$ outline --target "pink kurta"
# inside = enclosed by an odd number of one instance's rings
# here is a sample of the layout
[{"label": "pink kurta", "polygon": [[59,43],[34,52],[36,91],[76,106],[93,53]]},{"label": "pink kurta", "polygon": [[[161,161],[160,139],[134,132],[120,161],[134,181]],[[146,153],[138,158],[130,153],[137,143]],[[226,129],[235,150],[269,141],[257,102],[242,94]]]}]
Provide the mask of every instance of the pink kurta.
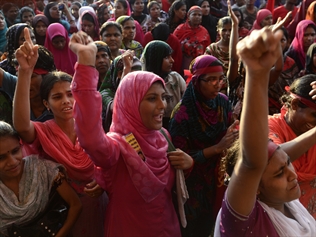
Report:
[{"label": "pink kurta", "polygon": [[[105,236],[176,236],[180,236],[180,231],[178,219],[173,205],[171,191],[174,184],[175,176],[174,170],[166,159],[155,159],[149,158],[145,162],[141,160],[131,146],[122,139],[122,135],[114,132],[104,134],[102,127],[101,114],[101,97],[98,91],[96,90],[98,81],[98,72],[93,67],[77,64],[75,74],[72,85],[72,91],[76,101],[75,104],[74,116],[76,121],[76,129],[80,144],[86,151],[96,166],[96,177],[97,181],[107,192],[109,196],[109,203],[106,210],[105,227]],[[132,109],[138,110],[137,107]]]}]

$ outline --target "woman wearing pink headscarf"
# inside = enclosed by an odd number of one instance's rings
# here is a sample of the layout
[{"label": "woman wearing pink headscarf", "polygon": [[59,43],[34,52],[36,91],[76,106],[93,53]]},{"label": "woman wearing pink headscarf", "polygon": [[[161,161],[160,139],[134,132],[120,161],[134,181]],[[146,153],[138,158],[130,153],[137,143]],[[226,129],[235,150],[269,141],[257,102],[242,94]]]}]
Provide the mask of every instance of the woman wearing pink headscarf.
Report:
[{"label": "woman wearing pink headscarf", "polygon": [[51,51],[54,56],[54,61],[57,69],[72,75],[74,74],[74,66],[77,60],[77,58],[75,54],[70,50],[68,45],[69,43],[69,38],[68,33],[65,28],[61,24],[57,23],[53,23],[48,26],[46,33],[46,37],[44,46],[50,51]]},{"label": "woman wearing pink headscarf", "polygon": [[295,60],[298,67],[300,71],[304,69],[305,65],[306,55],[308,49],[310,45],[314,43],[316,39],[316,25],[313,21],[309,20],[302,20],[297,26],[295,36],[290,47],[287,52],[287,55]]},{"label": "woman wearing pink headscarf", "polygon": [[94,41],[96,41],[100,40],[99,29],[99,24],[96,13],[93,11],[85,10],[87,11],[82,12],[79,17],[79,25],[78,29],[83,31],[89,35]]},{"label": "woman wearing pink headscarf", "polygon": [[273,22],[272,14],[270,10],[264,9],[262,9],[258,11],[256,19],[250,32],[249,33],[249,34],[254,30],[256,29],[257,30],[261,29],[266,26],[271,26]]},{"label": "woman wearing pink headscarf", "polygon": [[[179,150],[167,153],[168,143],[161,132],[164,109],[166,105],[164,83],[163,79],[150,72],[132,72],[125,76],[121,82],[115,94],[113,112],[113,118],[109,133],[104,134],[102,127],[101,110],[101,94],[96,90],[98,81],[98,71],[89,65],[94,65],[96,50],[95,44],[82,45],[83,41],[90,42],[80,32],[72,37],[70,47],[78,56],[78,62],[72,86],[72,92],[76,101],[74,111],[77,135],[81,145],[89,155],[96,166],[96,179],[109,196],[109,203],[105,215],[105,236],[181,236],[178,219],[172,201],[172,189],[175,179],[175,168],[183,170],[190,169],[193,164],[192,157]],[[132,137],[132,142],[128,142],[127,136]],[[169,133],[163,129],[167,135]]]}]

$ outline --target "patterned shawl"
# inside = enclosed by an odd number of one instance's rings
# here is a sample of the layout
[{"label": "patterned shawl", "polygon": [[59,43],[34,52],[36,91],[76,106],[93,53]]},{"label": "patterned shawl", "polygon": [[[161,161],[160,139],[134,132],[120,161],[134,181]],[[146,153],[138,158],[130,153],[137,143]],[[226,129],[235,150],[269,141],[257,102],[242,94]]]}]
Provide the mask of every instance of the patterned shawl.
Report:
[{"label": "patterned shawl", "polygon": [[[178,26],[173,33],[179,40],[181,44],[183,53],[188,56],[190,56],[194,58],[200,55],[204,54],[206,47],[211,43],[210,38],[208,32],[204,27],[200,25],[197,27],[191,27],[188,20],[185,23]],[[197,6],[192,6],[189,11],[187,15],[189,16],[191,12],[192,12],[201,8]]]},{"label": "patterned shawl", "polygon": [[5,233],[8,226],[13,223],[22,224],[36,217],[45,208],[49,198],[50,191],[54,181],[63,165],[61,165],[48,160],[41,159],[36,155],[32,155],[24,158],[24,164],[23,173],[19,185],[19,200],[11,189],[10,189],[0,181],[0,222],[0,234]]},{"label": "patterned shawl", "polygon": [[[216,62],[220,62],[215,57],[208,55],[202,55],[204,56],[197,57],[192,68],[193,77],[186,90],[183,96],[181,103],[177,105],[177,106],[173,112],[173,117],[170,122],[169,130],[174,142],[175,147],[182,149],[190,154],[194,157],[198,151],[205,148],[218,143],[224,135],[231,122],[231,108],[226,95],[219,93],[214,99],[206,100],[201,94],[198,80],[200,76],[205,74],[207,70],[209,73],[214,68],[219,66],[211,66]],[[183,139],[190,139],[189,144],[183,141]],[[201,162],[205,162],[205,160],[198,160]]]}]

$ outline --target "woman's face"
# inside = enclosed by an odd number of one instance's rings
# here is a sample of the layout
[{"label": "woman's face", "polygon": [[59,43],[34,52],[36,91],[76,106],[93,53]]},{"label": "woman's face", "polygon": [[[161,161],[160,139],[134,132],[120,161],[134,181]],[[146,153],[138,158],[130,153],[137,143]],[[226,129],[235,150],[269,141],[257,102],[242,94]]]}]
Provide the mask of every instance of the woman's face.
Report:
[{"label": "woman's face", "polygon": [[127,9],[124,8],[122,4],[123,3],[117,2],[115,2],[114,5],[114,14],[116,19],[123,15],[127,15]]},{"label": "woman's face", "polygon": [[304,50],[306,53],[308,49],[311,44],[313,44],[316,38],[316,33],[314,28],[312,27],[307,27],[304,33],[303,40],[303,44]]},{"label": "woman's face", "polygon": [[144,4],[143,0],[136,0],[133,5],[134,12],[138,13],[142,13],[144,9]]},{"label": "woman's face", "polygon": [[183,5],[182,7],[177,10],[174,10],[175,14],[176,17],[181,20],[184,20],[186,15],[186,5]]},{"label": "woman's face", "polygon": [[225,77],[223,72],[215,72],[211,73],[208,73],[204,75],[200,76],[199,80],[198,78],[199,87],[200,85],[200,90],[203,96],[204,97],[208,99],[208,100],[213,99],[217,96],[222,86]]},{"label": "woman's face", "polygon": [[61,36],[56,36],[52,39],[52,43],[53,47],[57,49],[58,50],[62,50],[64,49],[66,44],[66,40],[65,37]]},{"label": "woman's face", "polygon": [[198,10],[193,10],[195,11],[192,11],[188,17],[188,20],[191,26],[196,27],[200,25],[202,21],[202,11]]},{"label": "woman's face", "polygon": [[293,166],[288,155],[282,150],[282,149],[278,148],[270,159],[261,179],[258,190],[259,192],[258,196],[260,200],[270,206],[278,206],[282,203],[289,202],[299,198],[301,193],[296,174]]},{"label": "woman's face", "polygon": [[271,14],[269,15],[263,20],[262,19],[261,26],[262,28],[266,26],[271,26],[273,22],[272,15]]},{"label": "woman's face", "polygon": [[31,77],[30,90],[30,96],[29,94],[30,99],[39,98],[40,98],[40,88],[42,81],[42,76],[37,74],[33,73]]},{"label": "woman's face", "polygon": [[80,18],[79,17],[79,7],[75,4],[73,4],[71,8],[71,13],[75,18],[76,19]]},{"label": "woman's face", "polygon": [[285,36],[284,33],[281,39],[281,44],[282,52],[285,52],[287,50],[288,46],[288,41]]},{"label": "woman's face", "polygon": [[46,35],[47,27],[44,22],[40,21],[39,20],[35,27],[35,30],[38,35],[44,37]]},{"label": "woman's face", "polygon": [[5,15],[6,17],[7,18],[11,21],[13,21],[17,18],[18,14],[18,8],[13,6],[14,7],[11,7]]},{"label": "woman's face", "polygon": [[110,59],[108,53],[104,50],[99,50],[96,55],[96,59],[95,66],[99,73],[100,74],[105,74],[108,70],[110,66]]},{"label": "woman's face", "polygon": [[0,30],[3,30],[6,26],[6,24],[4,16],[0,14]]},{"label": "woman's face", "polygon": [[109,47],[111,51],[113,51],[117,50],[121,47],[122,43],[122,39],[123,39],[121,32],[114,26],[110,27],[109,27],[103,32],[102,37],[102,41],[104,41]]},{"label": "woman's face", "polygon": [[[25,41],[24,34],[24,30],[22,30],[20,35],[19,38],[19,46],[21,46],[24,42]],[[34,44],[36,44],[36,39],[34,33],[30,28],[29,30],[30,36],[33,43]]]},{"label": "woman's face", "polygon": [[241,20],[241,13],[237,10],[235,10],[233,11],[235,15],[238,19],[238,22],[242,21]]},{"label": "woman's face", "polygon": [[60,19],[61,17],[60,11],[58,9],[57,3],[56,5],[51,7],[49,10],[49,11],[51,18],[56,19]]},{"label": "woman's face", "polygon": [[21,146],[18,139],[15,138],[10,136],[5,136],[7,137],[1,137],[0,140],[0,180],[3,181],[8,181],[16,178],[21,177],[21,176],[23,172],[23,159],[22,161],[23,156]]},{"label": "woman's face", "polygon": [[226,43],[230,41],[230,38],[232,26],[231,23],[226,23],[228,24],[223,25],[223,27],[218,31],[221,39],[222,39],[222,41],[226,42]]},{"label": "woman's face", "polygon": [[160,18],[160,8],[158,4],[154,4],[150,9],[149,14],[152,19],[158,19],[159,16]]},{"label": "woman's face", "polygon": [[92,38],[96,37],[95,36],[95,24],[87,20],[83,20],[82,23],[82,31],[86,33]]},{"label": "woman's face", "polygon": [[288,118],[290,126],[292,129],[296,134],[296,135],[300,135],[307,131],[316,126],[316,110],[309,107],[307,107],[303,108],[298,106],[299,99],[293,99],[291,103],[291,112],[289,118]]},{"label": "woman's face", "polygon": [[136,33],[136,29],[134,20],[129,20],[125,22],[122,28],[123,28],[123,38],[128,40],[131,41],[134,39]]},{"label": "woman's face", "polygon": [[65,120],[73,118],[73,106],[74,100],[70,87],[70,82],[64,81],[59,81],[54,84],[54,85],[50,92],[49,91],[48,101],[44,100],[44,105],[51,110],[54,115],[54,118],[57,119]]},{"label": "woman's face", "polygon": [[168,73],[172,71],[173,63],[174,65],[174,60],[170,54],[169,56],[168,56],[164,58],[163,59],[161,71],[164,73]]},{"label": "woman's face", "polygon": [[206,16],[209,15],[210,11],[210,5],[208,1],[204,1],[201,6],[202,10],[202,15]]},{"label": "woman's face", "polygon": [[35,16],[31,13],[33,12],[26,12],[28,11],[24,12],[21,18],[22,19],[22,23],[28,23],[26,24],[31,25],[34,17]]},{"label": "woman's face", "polygon": [[157,83],[152,84],[152,85],[147,92],[141,102],[139,106],[139,112],[143,123],[145,127],[149,130],[160,130],[162,126],[163,117],[166,106],[165,94],[166,94],[165,90],[163,87],[162,83],[157,82]]},{"label": "woman's face", "polygon": [[108,19],[110,19],[110,15],[109,10],[108,8],[105,8],[103,14],[103,19],[105,23]]}]

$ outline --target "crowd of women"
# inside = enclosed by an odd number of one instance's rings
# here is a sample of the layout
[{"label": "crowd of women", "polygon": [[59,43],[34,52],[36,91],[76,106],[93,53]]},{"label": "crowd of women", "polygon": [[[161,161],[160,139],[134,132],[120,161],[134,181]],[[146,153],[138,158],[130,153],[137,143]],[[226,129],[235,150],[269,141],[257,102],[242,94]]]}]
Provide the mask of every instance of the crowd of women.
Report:
[{"label": "crowd of women", "polygon": [[53,236],[245,236],[316,236],[316,160],[316,34],[315,1],[304,0],[299,4],[293,0],[285,0],[282,6],[272,0],[259,6],[255,0],[237,1],[198,1],[126,0],[47,1],[24,0],[21,7],[9,2],[1,6],[0,21],[0,207],[0,233],[0,237],[12,236],[12,228],[22,228],[45,213],[52,197],[58,193],[67,205],[67,215]]}]

